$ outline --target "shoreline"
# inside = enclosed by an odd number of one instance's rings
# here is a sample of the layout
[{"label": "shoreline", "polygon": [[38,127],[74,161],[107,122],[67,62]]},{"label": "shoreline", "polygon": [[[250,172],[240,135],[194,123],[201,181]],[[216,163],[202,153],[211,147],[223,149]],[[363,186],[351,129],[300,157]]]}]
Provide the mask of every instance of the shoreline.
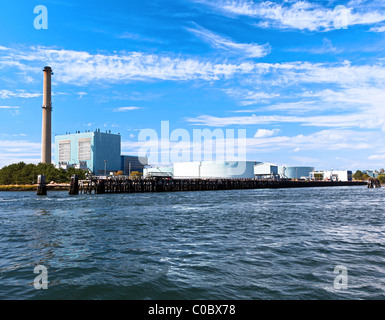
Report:
[{"label": "shoreline", "polygon": [[[35,185],[0,185],[0,191],[37,191],[38,184],[33,184]],[[69,182],[68,184],[48,184],[46,185],[47,189],[47,191],[68,191],[70,186]]]}]

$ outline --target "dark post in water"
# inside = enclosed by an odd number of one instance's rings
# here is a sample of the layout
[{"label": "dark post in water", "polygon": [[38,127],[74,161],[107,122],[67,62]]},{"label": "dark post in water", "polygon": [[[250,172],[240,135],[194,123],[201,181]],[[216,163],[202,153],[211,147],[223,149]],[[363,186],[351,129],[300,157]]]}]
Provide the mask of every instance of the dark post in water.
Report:
[{"label": "dark post in water", "polygon": [[37,181],[38,185],[37,190],[37,195],[47,195],[46,179],[45,175],[38,175],[38,179]]},{"label": "dark post in water", "polygon": [[79,184],[78,177],[77,175],[73,175],[71,178],[69,194],[72,195],[78,195],[79,193]]}]

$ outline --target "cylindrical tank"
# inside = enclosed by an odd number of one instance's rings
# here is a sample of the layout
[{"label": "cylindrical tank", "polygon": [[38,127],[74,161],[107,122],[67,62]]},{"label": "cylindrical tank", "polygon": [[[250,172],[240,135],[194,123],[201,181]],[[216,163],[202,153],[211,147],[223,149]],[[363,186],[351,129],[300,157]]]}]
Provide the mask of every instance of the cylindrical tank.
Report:
[{"label": "cylindrical tank", "polygon": [[300,179],[306,177],[306,178],[310,176],[310,172],[314,171],[314,167],[290,167],[280,166],[278,170],[279,176],[280,174],[282,178],[295,179]]},{"label": "cylindrical tank", "polygon": [[174,164],[174,177],[176,178],[180,177],[183,178],[254,178],[254,169],[255,161],[203,161],[201,162],[183,162]]}]

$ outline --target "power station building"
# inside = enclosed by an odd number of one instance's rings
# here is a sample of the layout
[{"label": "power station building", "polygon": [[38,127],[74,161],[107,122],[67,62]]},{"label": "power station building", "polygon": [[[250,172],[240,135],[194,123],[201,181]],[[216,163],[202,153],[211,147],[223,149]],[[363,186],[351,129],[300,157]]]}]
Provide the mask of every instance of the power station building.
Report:
[{"label": "power station building", "polygon": [[81,169],[87,169],[96,175],[101,175],[108,174],[112,172],[123,171],[123,173],[128,175],[133,171],[143,172],[144,165],[148,165],[147,158],[143,157],[121,155],[121,138],[120,134],[113,134],[110,132],[103,133],[99,129],[92,131],[82,133],[78,132],[71,134],[59,135],[55,136],[55,160],[57,167],[66,169],[70,166]]}]

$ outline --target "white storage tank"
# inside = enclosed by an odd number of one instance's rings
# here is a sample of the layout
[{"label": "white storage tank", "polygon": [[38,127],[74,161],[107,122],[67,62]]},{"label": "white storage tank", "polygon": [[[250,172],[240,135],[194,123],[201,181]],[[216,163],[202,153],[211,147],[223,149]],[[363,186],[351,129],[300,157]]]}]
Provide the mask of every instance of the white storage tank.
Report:
[{"label": "white storage tank", "polygon": [[282,178],[295,179],[309,178],[310,177],[310,173],[314,171],[314,167],[291,167],[281,166],[277,169],[279,174]]},{"label": "white storage tank", "polygon": [[174,164],[174,177],[177,178],[254,178],[254,165],[257,163],[254,161],[205,161],[199,162],[182,162]]}]

